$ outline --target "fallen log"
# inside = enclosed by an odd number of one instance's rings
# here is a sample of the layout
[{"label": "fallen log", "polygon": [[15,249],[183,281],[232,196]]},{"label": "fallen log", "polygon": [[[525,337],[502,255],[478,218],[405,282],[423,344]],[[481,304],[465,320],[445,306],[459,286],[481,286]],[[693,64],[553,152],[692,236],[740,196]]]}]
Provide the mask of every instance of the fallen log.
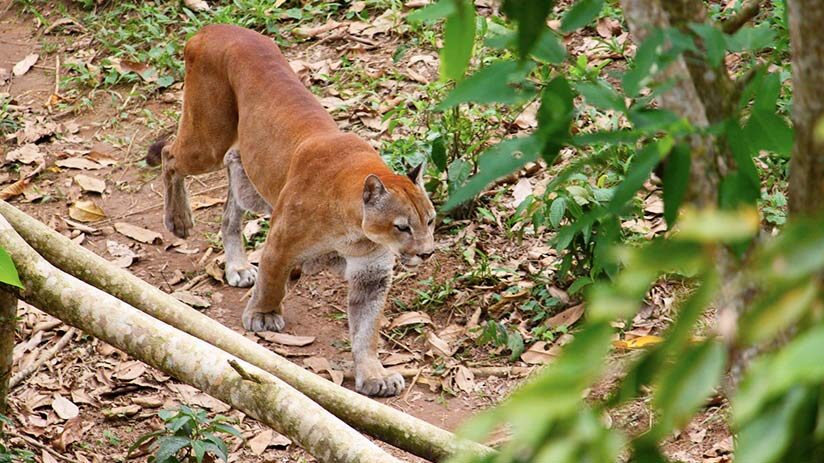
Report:
[{"label": "fallen log", "polygon": [[26,241],[56,267],[126,302],[152,316],[238,357],[280,378],[356,429],[403,450],[431,461],[439,461],[457,453],[489,454],[495,451],[486,446],[460,438],[445,430],[337,385],[306,370],[192,308],[77,244],[4,201],[0,201],[0,212]]},{"label": "fallen log", "polygon": [[19,298],[55,317],[122,350],[132,356],[227,403],[284,434],[322,462],[399,462],[353,429],[277,377],[254,366],[241,361],[212,345],[166,324],[114,297],[54,267],[27,244],[4,218],[0,218],[0,246],[9,252],[19,272],[24,288],[4,287]]}]

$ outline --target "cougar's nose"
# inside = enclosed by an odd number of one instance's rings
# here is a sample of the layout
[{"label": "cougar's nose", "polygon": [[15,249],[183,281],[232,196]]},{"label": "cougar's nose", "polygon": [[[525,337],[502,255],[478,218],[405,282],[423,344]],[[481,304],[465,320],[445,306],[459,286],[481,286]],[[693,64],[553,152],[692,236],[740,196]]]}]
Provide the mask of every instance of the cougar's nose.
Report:
[{"label": "cougar's nose", "polygon": [[433,255],[433,251],[431,251],[427,252],[419,253],[418,256],[420,258],[423,260],[427,260]]}]

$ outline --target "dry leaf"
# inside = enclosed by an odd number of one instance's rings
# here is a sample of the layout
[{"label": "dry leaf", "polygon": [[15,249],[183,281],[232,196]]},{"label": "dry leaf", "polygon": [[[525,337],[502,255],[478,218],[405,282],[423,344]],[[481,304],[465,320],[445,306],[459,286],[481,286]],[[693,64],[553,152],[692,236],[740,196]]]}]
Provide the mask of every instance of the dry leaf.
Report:
[{"label": "dry leaf", "polygon": [[107,240],[106,244],[108,253],[116,259],[112,263],[121,268],[126,268],[133,264],[137,257],[137,255],[127,246],[112,240]]},{"label": "dry leaf", "polygon": [[393,366],[408,363],[418,358],[414,354],[392,353],[384,359],[381,363],[385,366]]},{"label": "dry leaf", "polygon": [[528,178],[520,178],[512,190],[513,201],[509,204],[514,208],[517,208],[527,197],[533,194],[533,188],[531,183]]},{"label": "dry leaf", "polygon": [[475,390],[474,373],[466,367],[462,365],[457,366],[457,371],[455,375],[455,383],[458,388],[459,389],[465,392],[472,392]]},{"label": "dry leaf", "polygon": [[193,210],[197,210],[211,207],[220,204],[225,200],[216,198],[203,195],[199,195],[191,198],[190,205]]},{"label": "dry leaf", "polygon": [[79,414],[79,408],[74,403],[60,395],[56,393],[51,405],[58,417],[64,420],[69,420],[78,416]]},{"label": "dry leaf", "polygon": [[20,61],[15,64],[12,70],[13,76],[21,76],[30,70],[33,65],[38,61],[40,55],[33,53],[28,55]]},{"label": "dry leaf", "polygon": [[95,162],[105,167],[116,165],[118,161],[117,159],[108,154],[97,151],[91,151],[85,155],[86,158]]},{"label": "dry leaf", "polygon": [[319,373],[331,369],[331,365],[329,361],[324,357],[313,356],[307,358],[302,362],[314,372]]},{"label": "dry leaf", "polygon": [[207,300],[200,296],[195,295],[188,291],[174,291],[171,295],[180,301],[194,308],[207,308],[212,304]]},{"label": "dry leaf", "polygon": [[596,33],[603,38],[610,38],[621,33],[621,25],[619,21],[613,18],[603,17],[598,20],[596,27]]},{"label": "dry leaf", "polygon": [[213,259],[208,263],[206,264],[205,268],[205,272],[213,278],[218,281],[224,284],[224,270],[220,266],[217,259]]},{"label": "dry leaf", "polygon": [[332,20],[331,20],[326,23],[322,25],[313,27],[309,26],[293,28],[292,34],[303,38],[311,38],[338,28],[345,24]]},{"label": "dry leaf", "polygon": [[130,361],[122,364],[114,371],[113,375],[114,377],[123,381],[132,381],[143,375],[146,371],[146,367],[141,361]]},{"label": "dry leaf", "polygon": [[557,329],[563,326],[568,328],[570,327],[581,318],[584,312],[584,304],[582,303],[564,310],[545,321],[545,325],[552,329]]},{"label": "dry leaf", "polygon": [[73,219],[83,222],[93,222],[102,220],[106,218],[106,214],[97,204],[90,200],[79,200],[70,206],[69,211],[69,216]]},{"label": "dry leaf", "polygon": [[545,341],[541,341],[535,343],[526,351],[521,355],[521,360],[529,364],[535,365],[540,364],[546,364],[550,362],[557,356],[559,349],[555,346],[549,346]]},{"label": "dry leaf", "polygon": [[184,0],[184,4],[188,7],[196,11],[206,11],[210,10],[210,6],[206,1],[202,0]]},{"label": "dry leaf", "polygon": [[72,169],[89,170],[94,170],[103,168],[104,166],[92,160],[87,159],[83,157],[74,157],[72,158],[63,159],[55,161],[55,165],[60,167]]},{"label": "dry leaf", "polygon": [[44,449],[42,450],[41,451],[41,457],[42,463],[59,463],[57,459],[54,458],[49,452]]},{"label": "dry leaf", "polygon": [[426,335],[426,339],[429,344],[436,352],[442,356],[447,357],[451,357],[454,353],[454,352],[447,342],[439,338],[434,332],[428,331]]},{"label": "dry leaf", "polygon": [[427,324],[432,325],[433,323],[429,315],[419,311],[414,311],[412,312],[406,312],[395,318],[388,327],[390,330],[396,328],[403,326],[415,324]]},{"label": "dry leaf", "polygon": [[7,162],[19,162],[23,164],[30,164],[43,159],[44,153],[40,151],[39,146],[33,143],[28,143],[14,150],[9,151],[6,155],[5,158]]},{"label": "dry leaf", "polygon": [[660,344],[664,339],[658,336],[652,335],[648,335],[628,340],[623,340],[613,341],[613,346],[618,349],[630,350],[635,349],[639,349]]},{"label": "dry leaf", "polygon": [[82,174],[74,175],[74,181],[80,186],[81,190],[88,192],[104,193],[106,185],[104,180]]},{"label": "dry leaf", "polygon": [[253,438],[248,441],[249,448],[254,455],[258,456],[262,455],[268,446],[274,436],[274,430],[268,429],[263,431]]},{"label": "dry leaf", "polygon": [[159,233],[143,228],[123,222],[118,222],[114,224],[115,230],[127,237],[146,244],[158,244],[162,241],[162,237]]},{"label": "dry leaf", "polygon": [[297,336],[284,333],[262,332],[258,332],[257,335],[262,338],[270,342],[288,346],[302,347],[310,344],[315,341],[315,337],[309,336]]}]

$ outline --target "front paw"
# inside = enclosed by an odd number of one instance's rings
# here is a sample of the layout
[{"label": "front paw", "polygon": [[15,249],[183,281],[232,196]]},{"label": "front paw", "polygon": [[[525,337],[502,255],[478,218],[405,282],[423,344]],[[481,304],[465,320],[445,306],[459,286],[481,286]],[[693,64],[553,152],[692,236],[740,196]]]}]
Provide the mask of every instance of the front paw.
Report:
[{"label": "front paw", "polygon": [[257,268],[248,264],[246,267],[231,267],[227,266],[225,274],[227,283],[231,286],[236,287],[249,287],[255,284],[258,272]]},{"label": "front paw", "polygon": [[356,374],[356,391],[367,396],[388,397],[399,395],[406,385],[403,377],[399,373],[384,371],[370,377],[362,377]]},{"label": "front paw", "polygon": [[194,225],[191,211],[187,206],[184,210],[179,210],[167,209],[165,215],[164,223],[167,229],[179,238],[186,238],[189,234]]},{"label": "front paw", "polygon": [[279,332],[285,327],[285,320],[280,314],[273,312],[256,312],[245,310],[242,316],[242,321],[243,327],[247,330],[255,332],[270,331]]}]

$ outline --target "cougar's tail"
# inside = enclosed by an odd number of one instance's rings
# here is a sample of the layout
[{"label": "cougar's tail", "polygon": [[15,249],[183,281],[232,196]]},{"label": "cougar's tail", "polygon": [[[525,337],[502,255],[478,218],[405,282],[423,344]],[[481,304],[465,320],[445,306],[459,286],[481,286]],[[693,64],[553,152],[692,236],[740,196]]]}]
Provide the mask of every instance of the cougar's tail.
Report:
[{"label": "cougar's tail", "polygon": [[149,147],[148,152],[146,159],[147,164],[151,166],[157,166],[161,164],[162,160],[162,150],[167,143],[168,143],[168,139],[160,139],[156,141]]}]

